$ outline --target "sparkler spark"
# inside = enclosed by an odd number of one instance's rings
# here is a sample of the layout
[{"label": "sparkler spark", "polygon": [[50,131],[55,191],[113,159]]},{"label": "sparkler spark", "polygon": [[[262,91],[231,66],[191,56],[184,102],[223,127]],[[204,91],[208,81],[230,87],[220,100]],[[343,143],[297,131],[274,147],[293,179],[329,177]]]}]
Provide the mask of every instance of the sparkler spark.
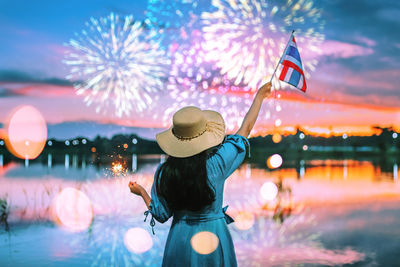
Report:
[{"label": "sparkler spark", "polygon": [[66,45],[71,51],[67,54],[63,62],[71,68],[67,79],[74,81],[77,94],[85,96],[84,100],[89,107],[92,103],[97,103],[96,112],[107,112],[109,105],[113,107],[117,116],[129,115],[133,111],[140,112],[149,107],[158,96],[154,94],[163,90],[168,76],[168,68],[170,61],[165,51],[161,48],[157,31],[147,28],[140,22],[134,20],[133,16],[121,17],[112,13],[108,16],[98,19],[92,18],[85,24],[86,28],[76,35],[76,39],[71,39]]},{"label": "sparkler spark", "polygon": [[112,165],[112,171],[114,175],[120,175],[124,173],[125,171],[126,173],[126,171],[122,164],[117,162],[113,162]]},{"label": "sparkler spark", "polygon": [[[211,5],[218,10],[214,12],[203,12],[201,16],[205,41],[203,45],[207,55],[207,60],[213,60],[220,69],[220,74],[225,75],[237,85],[243,83],[255,90],[261,85],[269,80],[286,44],[289,33],[292,29],[296,29],[296,37],[302,48],[308,51],[317,51],[317,45],[321,43],[324,37],[321,33],[324,23],[320,21],[321,13],[319,9],[313,6],[313,0],[284,1],[250,0],[246,1],[232,0],[214,0]],[[314,70],[317,60],[306,60],[305,69]]]}]

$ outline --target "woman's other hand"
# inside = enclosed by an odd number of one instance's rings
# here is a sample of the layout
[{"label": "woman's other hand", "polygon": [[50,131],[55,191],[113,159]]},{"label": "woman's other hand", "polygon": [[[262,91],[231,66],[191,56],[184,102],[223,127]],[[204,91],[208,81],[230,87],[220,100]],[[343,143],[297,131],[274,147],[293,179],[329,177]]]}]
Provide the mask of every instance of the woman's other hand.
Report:
[{"label": "woman's other hand", "polygon": [[271,93],[272,84],[273,83],[269,82],[265,84],[261,87],[259,89],[257,93],[258,94],[263,98],[264,98],[268,97]]},{"label": "woman's other hand", "polygon": [[133,193],[137,195],[141,196],[144,189],[143,187],[135,182],[130,181],[129,183],[129,187],[132,194]]}]

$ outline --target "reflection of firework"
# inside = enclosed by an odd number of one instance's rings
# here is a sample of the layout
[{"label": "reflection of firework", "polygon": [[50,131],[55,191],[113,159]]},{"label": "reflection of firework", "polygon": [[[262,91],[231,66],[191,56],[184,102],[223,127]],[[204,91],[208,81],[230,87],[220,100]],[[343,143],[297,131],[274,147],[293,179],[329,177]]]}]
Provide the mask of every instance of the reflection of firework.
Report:
[{"label": "reflection of firework", "polygon": [[[296,37],[303,47],[315,52],[316,46],[323,40],[323,35],[318,32],[322,30],[323,25],[320,21],[320,10],[314,7],[312,0],[288,0],[282,5],[280,1],[252,0],[247,1],[229,0],[217,0],[212,2],[217,11],[213,12],[203,12],[202,17],[204,25],[203,29],[205,41],[203,47],[207,52],[207,59],[214,60],[220,69],[221,74],[225,74],[237,85],[241,83],[247,84],[254,90],[269,79],[272,74],[287,41],[289,31],[296,29]],[[309,59],[304,66],[308,69],[313,70],[317,62]]]},{"label": "reflection of firework", "polygon": [[[161,262],[164,243],[168,233],[169,228],[169,224],[156,224],[156,235],[152,235],[149,224],[142,221],[144,218],[145,205],[142,199],[130,193],[128,186],[129,181],[134,180],[144,186],[147,190],[151,187],[153,175],[136,175],[128,177],[118,178],[85,183],[82,188],[90,198],[96,215],[86,234],[76,235],[72,241],[75,244],[84,244],[88,241],[87,246],[94,255],[91,266],[127,266],[131,265],[138,266],[154,266]],[[127,234],[129,230],[136,227],[139,227],[150,234],[146,236],[151,245],[142,251],[140,249],[132,252],[131,242],[135,246],[135,236],[129,236],[131,240],[127,240]]]},{"label": "reflection of firework", "polygon": [[[291,258],[293,252],[302,251],[306,253],[310,252],[309,257],[313,258],[312,251],[316,248],[321,247],[317,233],[311,232],[313,228],[316,224],[315,217],[311,215],[299,214],[299,209],[295,208],[294,214],[279,222],[274,219],[274,209],[265,209],[266,203],[273,204],[280,193],[275,191],[272,197],[267,200],[265,198],[265,190],[263,190],[261,184],[266,184],[264,179],[253,179],[265,176],[265,172],[253,169],[248,168],[242,168],[235,172],[229,179],[225,189],[228,192],[226,200],[230,205],[231,209],[230,211],[235,221],[234,226],[230,228],[235,245],[239,265],[250,266],[290,266],[298,264],[297,259]],[[280,184],[275,190],[279,191],[281,186]]]},{"label": "reflection of firework", "polygon": [[278,261],[278,265],[290,266],[294,262],[296,266],[296,259],[291,259],[293,251],[303,251],[303,253],[309,253],[308,257],[313,259],[312,251],[316,248],[320,248],[321,244],[318,240],[319,234],[313,233],[308,233],[304,230],[316,225],[315,218],[312,216],[299,215],[290,218],[281,225],[276,223],[271,220],[261,216],[257,218],[253,227],[246,231],[239,230],[235,228],[231,228],[232,235],[234,240],[239,264],[242,262],[248,264],[247,266],[252,266],[257,263],[263,265],[273,265],[275,260],[280,257],[285,259]]},{"label": "reflection of firework", "polygon": [[[235,223],[229,226],[235,246],[239,266],[301,266],[305,264],[330,266],[348,263],[349,259],[358,261],[363,255],[350,249],[338,250],[331,250],[324,248],[319,238],[320,234],[317,230],[317,218],[309,211],[304,210],[299,203],[292,203],[290,185],[285,185],[280,178],[274,183],[278,188],[278,194],[274,200],[263,200],[264,191],[259,189],[266,179],[262,179],[267,173],[263,170],[251,169],[247,166],[236,171],[227,181],[225,185],[226,198],[223,199],[230,204],[231,209],[227,212],[233,216]],[[268,176],[274,176],[270,172]],[[286,206],[290,209],[285,211]]]},{"label": "reflection of firework", "polygon": [[132,110],[142,111],[152,103],[152,93],[162,90],[167,76],[167,68],[169,61],[156,38],[158,36],[155,30],[148,30],[139,22],[134,20],[132,16],[120,17],[111,13],[108,17],[97,19],[91,18],[90,22],[86,23],[86,29],[82,30],[81,34],[76,34],[76,39],[71,39],[67,45],[71,48],[71,52],[67,54],[64,63],[70,66],[71,74],[66,78],[76,81],[83,81],[75,86],[78,94],[84,94],[87,105],[94,103],[98,104],[96,111],[104,110],[110,105],[114,106],[117,116],[129,115]]},{"label": "reflection of firework", "polygon": [[[114,216],[97,216],[88,231],[78,235],[74,235],[72,240],[70,241],[73,246],[83,246],[87,247],[87,252],[93,256],[90,266],[156,266],[162,259],[163,247],[168,231],[168,226],[157,227],[157,235],[150,234],[146,237],[150,238],[151,246],[147,250],[140,253],[131,252],[125,238],[128,231],[134,227],[143,227],[143,217],[133,219],[128,217],[123,217],[119,218]],[[142,231],[148,231],[143,229]]]}]

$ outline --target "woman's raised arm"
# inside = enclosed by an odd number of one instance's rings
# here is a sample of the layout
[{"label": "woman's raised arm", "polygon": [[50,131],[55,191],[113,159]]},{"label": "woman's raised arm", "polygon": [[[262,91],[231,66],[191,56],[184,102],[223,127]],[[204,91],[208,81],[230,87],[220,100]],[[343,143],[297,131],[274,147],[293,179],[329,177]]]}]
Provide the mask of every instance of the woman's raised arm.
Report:
[{"label": "woman's raised arm", "polygon": [[243,136],[247,138],[249,135],[257,119],[264,97],[265,98],[269,96],[271,92],[271,88],[272,86],[271,82],[264,84],[257,92],[252,104],[244,119],[243,120],[241,127],[239,129],[236,134]]}]

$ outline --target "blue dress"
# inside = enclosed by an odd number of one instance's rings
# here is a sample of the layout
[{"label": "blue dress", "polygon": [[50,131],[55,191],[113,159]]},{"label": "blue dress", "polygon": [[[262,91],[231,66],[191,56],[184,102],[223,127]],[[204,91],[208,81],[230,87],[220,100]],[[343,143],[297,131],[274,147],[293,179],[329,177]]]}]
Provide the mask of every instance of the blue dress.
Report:
[{"label": "blue dress", "polygon": [[[216,195],[215,201],[210,205],[197,212],[185,211],[173,211],[169,208],[165,199],[157,193],[155,183],[153,183],[151,194],[152,199],[149,210],[153,217],[150,224],[154,226],[154,218],[161,223],[165,223],[172,215],[173,219],[168,236],[164,253],[162,266],[190,266],[194,267],[207,266],[224,266],[228,267],[237,266],[236,258],[232,238],[226,224],[234,221],[225,213],[227,206],[222,209],[224,187],[225,179],[231,175],[242,163],[246,155],[246,147],[249,147],[248,140],[240,135],[228,135],[223,143],[219,146],[218,150],[207,159],[207,172],[210,183],[214,186]],[[214,238],[214,245],[211,253],[200,251],[202,254],[195,251],[196,245],[191,242],[193,236],[203,231],[212,233]],[[215,245],[215,236],[218,237],[218,245]],[[203,243],[208,244],[206,239]]]}]

